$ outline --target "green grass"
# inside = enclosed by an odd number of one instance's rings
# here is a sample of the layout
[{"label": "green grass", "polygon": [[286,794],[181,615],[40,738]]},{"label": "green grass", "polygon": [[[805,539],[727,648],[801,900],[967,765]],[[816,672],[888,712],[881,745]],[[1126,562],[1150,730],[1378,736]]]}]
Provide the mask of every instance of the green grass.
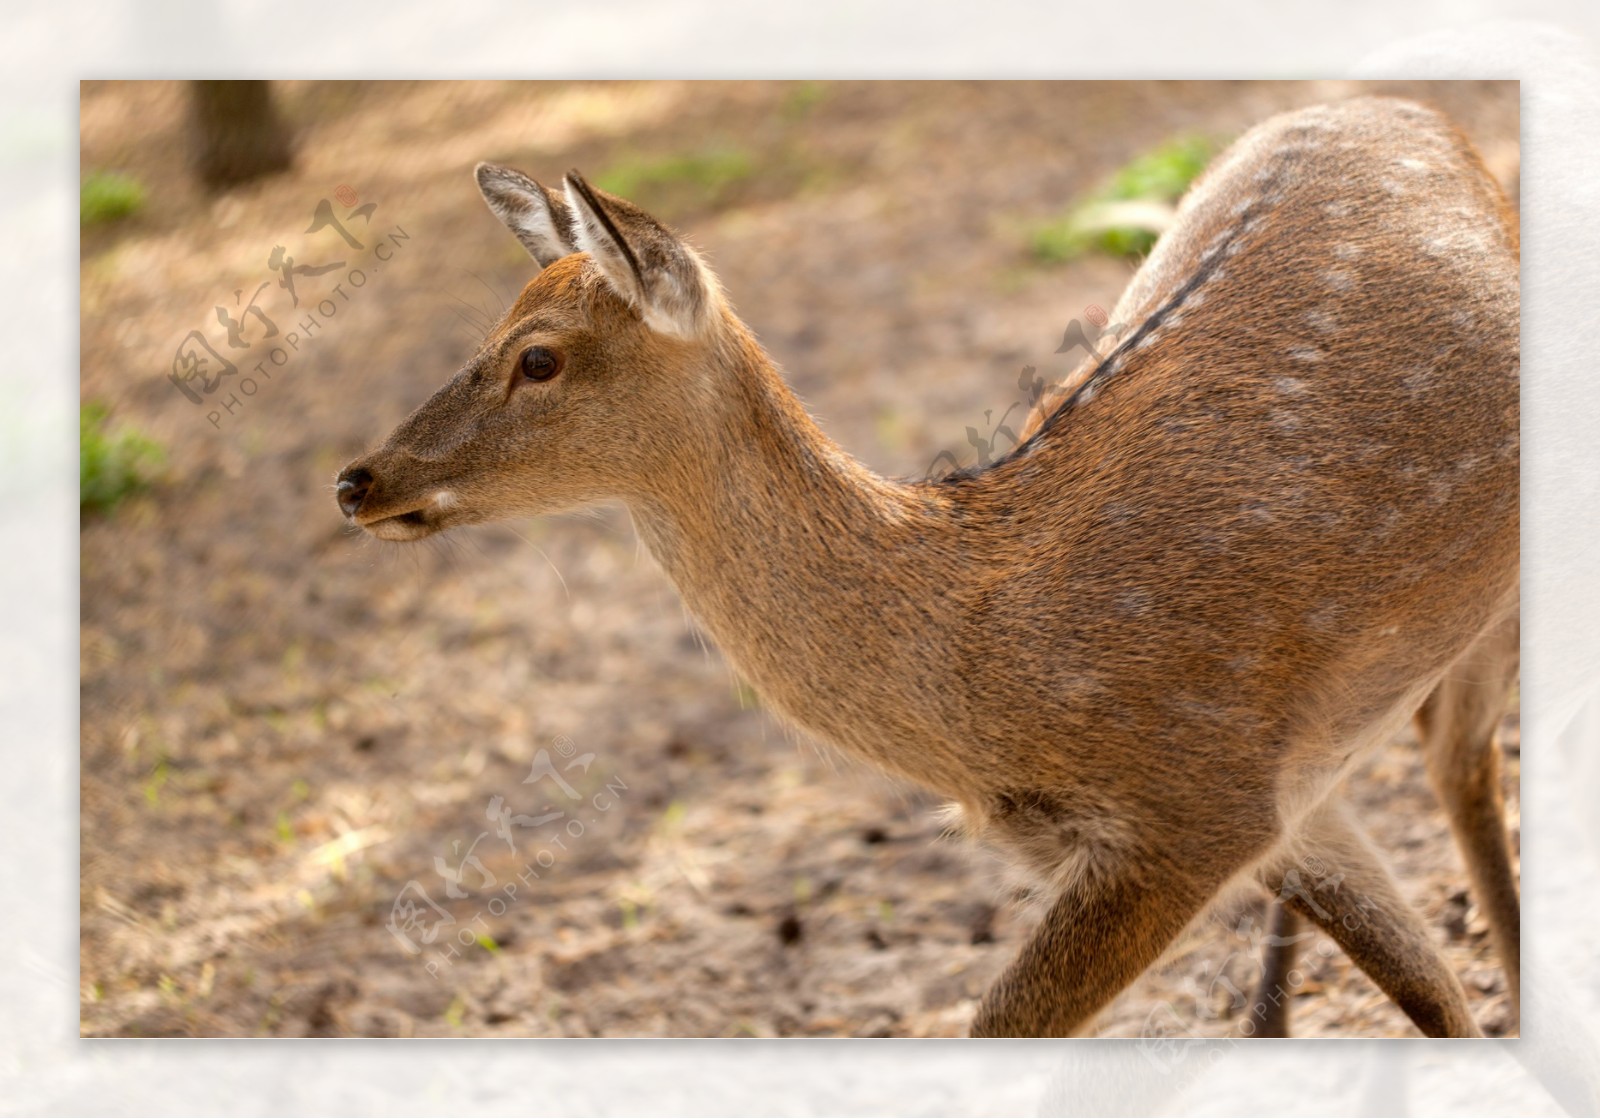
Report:
[{"label": "green grass", "polygon": [[108,513],[127,497],[148,487],[156,472],[164,464],[164,453],[154,441],[125,427],[111,428],[108,409],[102,404],[92,402],[80,404],[80,511],[87,513]]},{"label": "green grass", "polygon": [[601,189],[651,209],[676,202],[715,205],[733,188],[750,178],[755,172],[755,163],[747,153],[731,147],[714,147],[695,152],[680,153],[658,158],[632,159],[612,165],[594,178]]},{"label": "green grass", "polygon": [[149,805],[154,806],[158,804],[161,791],[171,775],[166,758],[160,758],[143,786],[144,797]]},{"label": "green grass", "polygon": [[787,119],[793,121],[799,120],[809,115],[811,111],[831,96],[832,90],[829,83],[821,81],[801,81],[792,86],[784,98],[781,108],[782,115]]},{"label": "green grass", "polygon": [[114,222],[130,216],[143,207],[146,193],[138,181],[129,176],[111,172],[92,172],[82,182],[80,190],[80,224],[86,226]]},{"label": "green grass", "polygon": [[1209,162],[1217,149],[1212,141],[1202,136],[1186,136],[1176,138],[1136,159],[1116,173],[1106,191],[1110,199],[1138,199],[1153,198],[1176,202]]},{"label": "green grass", "polygon": [[1179,136],[1142,155],[1116,172],[1106,185],[1072,207],[1065,215],[1032,228],[1029,235],[1029,248],[1035,259],[1048,263],[1066,262],[1093,251],[1120,257],[1140,257],[1151,251],[1160,231],[1144,221],[1127,220],[1128,207],[1117,208],[1118,203],[1175,204],[1220,148],[1210,137]]}]

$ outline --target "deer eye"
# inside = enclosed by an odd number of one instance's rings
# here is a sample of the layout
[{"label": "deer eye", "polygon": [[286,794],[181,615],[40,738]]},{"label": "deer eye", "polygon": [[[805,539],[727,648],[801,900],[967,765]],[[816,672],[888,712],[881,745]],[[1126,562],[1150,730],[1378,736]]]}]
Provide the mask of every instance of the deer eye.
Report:
[{"label": "deer eye", "polygon": [[535,346],[523,352],[520,361],[521,374],[529,381],[542,382],[551,380],[560,372],[562,364],[560,356],[553,351],[543,347]]}]

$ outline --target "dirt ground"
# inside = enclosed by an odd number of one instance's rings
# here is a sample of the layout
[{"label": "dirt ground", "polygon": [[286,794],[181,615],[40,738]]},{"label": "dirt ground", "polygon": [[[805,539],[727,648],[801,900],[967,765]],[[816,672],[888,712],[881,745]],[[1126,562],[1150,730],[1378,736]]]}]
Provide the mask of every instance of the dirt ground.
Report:
[{"label": "dirt ground", "polygon": [[[914,475],[1016,399],[1019,368],[1065,374],[1060,332],[1091,303],[1111,307],[1133,266],[1101,256],[1058,267],[1030,261],[1025,235],[1149,146],[1181,132],[1231,136],[1275,110],[1354,93],[1353,83],[285,84],[278,91],[300,143],[295,171],[214,199],[200,194],[182,166],[183,90],[170,84],[86,84],[82,99],[82,168],[131,172],[149,192],[142,212],[82,237],[82,391],[167,447],[168,468],[152,489],[81,526],[81,1016],[85,1036],[958,1035],[1034,920],[992,853],[941,835],[934,801],[818,751],[779,725],[698,635],[621,511],[468,530],[436,546],[382,546],[350,533],[331,500],[334,471],[383,434],[456,368],[533,267],[478,199],[470,167],[487,157],[551,178],[568,168],[633,177],[638,197],[704,247],[743,313],[830,434],[875,469]],[[1410,738],[1394,742],[1351,780],[1350,795],[1493,1033],[1510,1027],[1504,980]],[[1107,1011],[1100,1033],[1233,1036],[1258,963],[1262,908],[1251,903],[1213,916]],[[297,276],[299,307],[274,283],[257,304],[299,345],[274,366],[260,320],[243,316],[250,352],[228,387],[194,405],[168,381],[175,346],[194,328],[222,347],[215,306],[243,314],[275,244],[333,274]],[[1413,1027],[1329,941],[1309,945],[1295,1003],[1298,1032],[1314,1036],[1414,1036]],[[1518,125],[1516,83],[1380,86],[1434,99],[1474,137],[1502,181],[1515,185]],[[360,249],[309,225],[324,197]],[[1509,719],[1506,791],[1517,831],[1518,736]]]}]

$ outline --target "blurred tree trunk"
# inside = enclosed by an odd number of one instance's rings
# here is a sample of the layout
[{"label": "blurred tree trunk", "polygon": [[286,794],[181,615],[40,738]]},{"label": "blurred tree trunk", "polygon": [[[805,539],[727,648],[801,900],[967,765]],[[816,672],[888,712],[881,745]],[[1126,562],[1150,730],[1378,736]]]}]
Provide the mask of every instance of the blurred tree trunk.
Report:
[{"label": "blurred tree trunk", "polygon": [[269,81],[191,81],[190,86],[190,143],[192,160],[199,177],[211,189],[221,189],[287,169],[291,163],[289,135],[274,106]]}]

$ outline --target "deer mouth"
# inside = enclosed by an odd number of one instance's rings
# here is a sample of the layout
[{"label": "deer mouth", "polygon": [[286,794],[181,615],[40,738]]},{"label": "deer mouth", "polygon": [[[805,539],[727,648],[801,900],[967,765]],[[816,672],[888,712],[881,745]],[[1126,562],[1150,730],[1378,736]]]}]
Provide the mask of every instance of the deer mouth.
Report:
[{"label": "deer mouth", "polygon": [[359,522],[361,527],[370,534],[386,541],[403,542],[419,540],[438,531],[442,526],[437,517],[430,517],[424,509],[420,508],[402,513]]},{"label": "deer mouth", "polygon": [[432,535],[471,518],[462,516],[465,511],[459,508],[460,500],[454,489],[440,488],[419,503],[413,498],[407,499],[403,505],[400,501],[380,502],[369,512],[364,501],[352,518],[363,530],[380,539],[396,542],[414,541]]}]

